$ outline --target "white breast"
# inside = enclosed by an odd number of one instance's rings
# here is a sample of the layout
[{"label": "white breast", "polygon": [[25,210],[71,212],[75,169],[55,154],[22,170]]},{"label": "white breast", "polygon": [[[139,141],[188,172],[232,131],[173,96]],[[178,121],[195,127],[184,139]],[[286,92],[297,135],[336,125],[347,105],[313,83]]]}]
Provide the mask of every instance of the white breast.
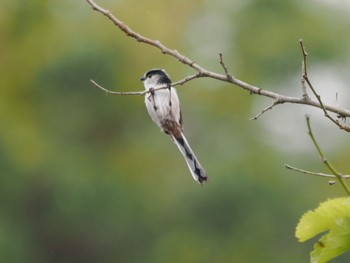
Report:
[{"label": "white breast", "polygon": [[145,95],[145,103],[149,114],[153,121],[161,128],[161,123],[163,123],[167,120],[171,120],[180,123],[180,108],[178,96],[176,90],[172,87],[170,91],[166,89],[155,91],[153,95],[149,93]]}]

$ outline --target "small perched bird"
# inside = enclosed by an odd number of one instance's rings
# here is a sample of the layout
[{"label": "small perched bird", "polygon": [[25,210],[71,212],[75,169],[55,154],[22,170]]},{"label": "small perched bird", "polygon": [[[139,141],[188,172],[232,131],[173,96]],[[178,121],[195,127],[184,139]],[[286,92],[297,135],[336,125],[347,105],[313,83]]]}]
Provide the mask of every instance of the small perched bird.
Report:
[{"label": "small perched bird", "polygon": [[182,154],[194,179],[201,184],[207,180],[207,176],[205,171],[199,162],[187,141],[183,133],[182,121],[182,117],[180,109],[179,99],[175,88],[171,86],[171,81],[169,76],[164,69],[152,69],[145,73],[141,80],[144,84],[145,89],[150,92],[145,95],[145,103],[149,114],[151,118],[166,134],[170,135],[172,139]]}]

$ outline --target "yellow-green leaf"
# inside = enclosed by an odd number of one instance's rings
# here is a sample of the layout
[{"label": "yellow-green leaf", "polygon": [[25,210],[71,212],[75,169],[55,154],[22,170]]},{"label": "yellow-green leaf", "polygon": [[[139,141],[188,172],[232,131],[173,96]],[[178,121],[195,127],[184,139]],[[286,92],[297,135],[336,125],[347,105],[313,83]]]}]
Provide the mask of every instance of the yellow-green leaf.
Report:
[{"label": "yellow-green leaf", "polygon": [[312,263],[322,263],[327,262],[332,259],[336,257],[349,250],[350,246],[350,218],[344,218],[342,219],[338,219],[337,221],[330,230],[328,234],[324,235],[314,246],[314,250],[310,254]]},{"label": "yellow-green leaf", "polygon": [[312,211],[309,211],[302,216],[296,229],[296,236],[299,240],[301,242],[305,241],[320,233],[328,230],[329,232],[324,234],[314,246],[314,250],[310,253],[311,263],[325,263],[350,249],[350,198],[337,198],[326,201],[320,204],[319,207]]},{"label": "yellow-green leaf", "polygon": [[331,199],[327,201],[320,204],[315,210],[306,212],[302,217],[299,222],[296,229],[296,236],[301,243],[311,238],[320,233],[329,229],[336,224],[336,221],[343,218],[350,217],[350,198],[346,197],[347,198],[341,198]]}]

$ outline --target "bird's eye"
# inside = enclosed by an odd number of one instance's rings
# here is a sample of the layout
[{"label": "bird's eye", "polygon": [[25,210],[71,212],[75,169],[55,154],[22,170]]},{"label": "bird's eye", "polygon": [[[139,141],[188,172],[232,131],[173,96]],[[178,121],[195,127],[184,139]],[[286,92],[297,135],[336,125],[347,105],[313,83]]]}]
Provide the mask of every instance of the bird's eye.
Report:
[{"label": "bird's eye", "polygon": [[148,74],[148,78],[151,78],[153,76],[149,75]]}]

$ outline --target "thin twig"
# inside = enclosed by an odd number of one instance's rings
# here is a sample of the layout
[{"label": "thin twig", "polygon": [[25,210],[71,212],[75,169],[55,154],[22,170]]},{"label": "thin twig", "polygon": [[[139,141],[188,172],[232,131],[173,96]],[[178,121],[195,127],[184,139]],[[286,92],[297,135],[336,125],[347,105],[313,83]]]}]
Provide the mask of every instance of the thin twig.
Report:
[{"label": "thin twig", "polygon": [[125,92],[121,91],[121,92],[116,91],[112,91],[105,88],[100,85],[93,80],[90,80],[96,87],[104,91],[108,94],[115,95],[138,95],[142,96],[148,93],[151,93],[160,90],[167,89],[169,88],[168,85],[164,85],[164,86],[148,90],[140,91],[129,91]]},{"label": "thin twig", "polygon": [[98,84],[93,80],[90,80],[96,87],[104,91],[108,94],[117,95],[142,95],[140,96],[144,95],[150,91],[140,91],[132,92],[134,91],[122,92],[112,91],[105,88]]},{"label": "thin twig", "polygon": [[302,97],[294,97],[286,96],[254,86],[238,79],[229,74],[227,69],[222,59],[222,64],[224,65],[225,75],[210,71],[201,66],[175,49],[170,49],[159,41],[148,38],[134,31],[123,22],[116,17],[108,10],[104,9],[98,5],[92,0],[87,0],[88,4],[95,10],[106,16],[110,20],[122,31],[128,36],[135,39],[137,41],[156,47],[164,54],[172,56],[182,63],[194,69],[197,73],[189,77],[185,78],[182,84],[196,78],[205,77],[231,83],[247,91],[251,94],[256,94],[271,98],[271,99],[280,101],[280,103],[290,103],[306,105],[321,108],[344,117],[350,117],[350,110],[324,104],[314,100],[306,100]]},{"label": "thin twig", "polygon": [[307,93],[306,89],[305,80],[303,77],[301,80],[302,92],[302,96],[305,101],[309,101],[310,99],[310,98]]},{"label": "thin twig", "polygon": [[[290,170],[296,171],[307,175],[311,175],[323,177],[332,178],[336,178],[336,176],[331,174],[319,173],[305,170],[291,166],[292,165],[285,164],[285,168],[286,168]],[[350,175],[341,175],[341,177],[345,179],[349,179],[350,177]]]},{"label": "thin twig", "polygon": [[[112,91],[105,88],[100,85],[93,80],[90,80],[96,87],[104,91],[108,94],[115,95],[138,95],[142,96],[146,94],[151,92],[150,90],[146,91],[147,90],[141,91],[128,91],[124,92],[122,91],[120,92],[116,91]],[[188,76],[181,80],[173,83],[170,85],[173,86],[182,85],[187,82],[196,78],[202,77],[198,74],[193,74],[195,75]],[[167,84],[166,86],[157,88],[152,90],[152,92],[159,90],[166,89],[168,88]]]},{"label": "thin twig", "polygon": [[307,77],[307,59],[306,59],[308,55],[305,48],[303,44],[303,40],[301,39],[300,38],[299,42],[301,49],[303,57],[302,66],[303,79],[306,75]]},{"label": "thin twig", "polygon": [[279,104],[280,104],[284,103],[279,100],[275,100],[272,104],[265,108],[259,113],[254,117],[250,118],[250,120],[255,120],[257,119],[263,114],[267,111],[272,109],[275,106]]},{"label": "thin twig", "polygon": [[309,94],[308,96],[306,90],[305,80],[304,76],[307,76],[306,58],[307,54],[305,48],[303,44],[303,40],[301,39],[300,38],[299,42],[302,54],[303,54],[303,59],[301,63],[302,78],[301,79],[301,88],[303,96],[304,99],[306,100],[310,100]]},{"label": "thin twig", "polygon": [[174,87],[175,86],[181,85],[185,84],[185,83],[190,81],[194,79],[203,77],[200,73],[196,73],[198,74],[195,74],[188,76],[183,79],[176,82],[174,82],[170,85]]},{"label": "thin twig", "polygon": [[307,127],[308,129],[308,133],[310,136],[318,152],[321,159],[321,160],[325,165],[337,179],[340,183],[348,195],[350,196],[350,189],[343,178],[341,173],[338,172],[335,168],[326,158],[323,152],[314,135],[311,127],[310,120],[309,116],[306,116]]},{"label": "thin twig", "polygon": [[341,129],[346,130],[344,131],[350,132],[350,127],[346,126],[347,125],[343,125],[339,122],[340,121],[335,119],[329,114],[325,105],[321,99],[321,96],[317,93],[310,80],[308,76],[307,67],[307,57],[308,55],[305,49],[305,47],[302,40],[299,40],[300,45],[303,56],[303,71],[302,76],[305,81],[306,82],[319,103],[320,107],[323,111],[326,118],[327,117],[329,119]]},{"label": "thin twig", "polygon": [[223,56],[222,53],[219,53],[219,57],[221,66],[222,66],[227,77],[230,81],[230,82],[234,83],[234,77],[229,73],[228,69],[223,60]]}]

